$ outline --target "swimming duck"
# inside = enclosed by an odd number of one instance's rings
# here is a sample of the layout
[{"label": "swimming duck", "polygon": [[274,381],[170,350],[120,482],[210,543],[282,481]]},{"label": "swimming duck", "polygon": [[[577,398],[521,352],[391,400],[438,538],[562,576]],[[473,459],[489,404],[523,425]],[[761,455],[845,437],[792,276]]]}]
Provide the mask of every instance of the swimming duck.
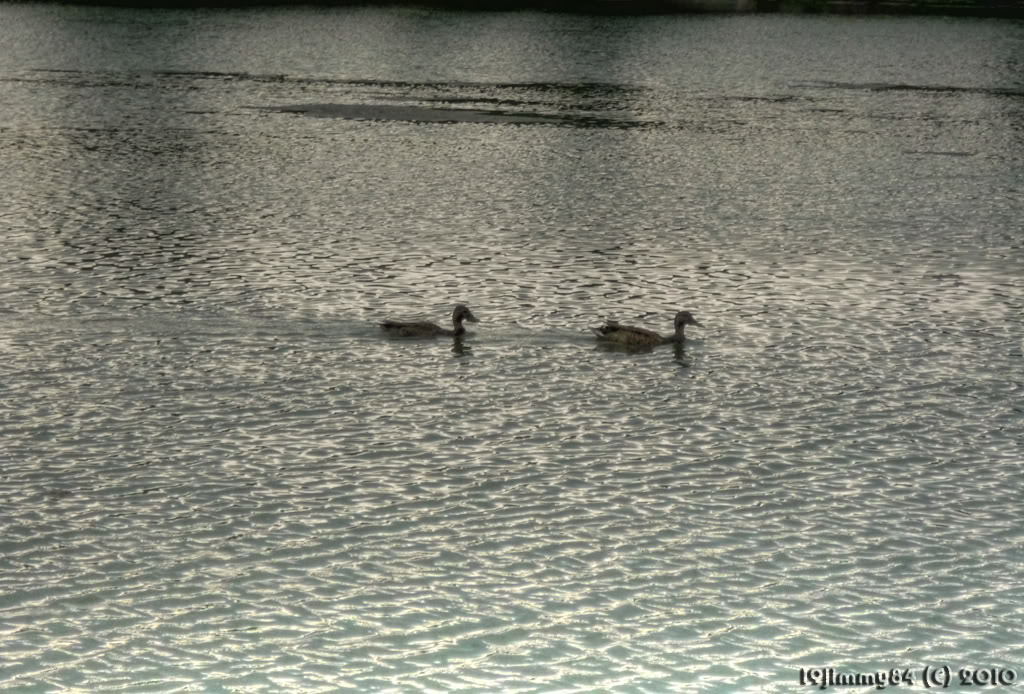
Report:
[{"label": "swimming duck", "polygon": [[605,325],[591,329],[598,338],[626,345],[645,347],[669,343],[681,344],[685,341],[684,331],[685,325],[693,325],[704,327],[687,311],[679,311],[676,315],[674,320],[675,332],[669,336],[663,336],[655,332],[640,327],[626,326],[610,320],[606,321]]},{"label": "swimming duck", "polygon": [[390,335],[401,337],[420,337],[425,338],[443,336],[452,336],[456,337],[464,335],[466,331],[463,325],[463,321],[475,323],[479,321],[465,304],[456,304],[452,316],[453,326],[451,330],[443,328],[432,322],[425,321],[413,322],[405,322],[386,320],[380,323],[381,328]]}]

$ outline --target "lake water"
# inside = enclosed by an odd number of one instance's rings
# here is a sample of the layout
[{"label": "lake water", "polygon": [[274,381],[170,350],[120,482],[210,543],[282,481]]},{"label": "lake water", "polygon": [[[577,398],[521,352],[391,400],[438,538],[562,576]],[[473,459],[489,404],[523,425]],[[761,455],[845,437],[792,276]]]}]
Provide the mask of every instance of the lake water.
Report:
[{"label": "lake water", "polygon": [[[0,586],[0,687],[7,691],[798,692],[801,668],[834,668],[837,675],[907,668],[921,690],[926,667],[994,668],[1004,684],[1024,668],[1024,27],[1020,21],[787,16],[595,17],[526,12],[465,14],[392,8],[171,11],[0,4]],[[667,332],[679,308],[699,318],[684,347],[625,353],[600,346],[587,329],[608,318]],[[464,340],[387,340],[375,325],[382,317],[445,320],[461,300],[481,319]]]}]

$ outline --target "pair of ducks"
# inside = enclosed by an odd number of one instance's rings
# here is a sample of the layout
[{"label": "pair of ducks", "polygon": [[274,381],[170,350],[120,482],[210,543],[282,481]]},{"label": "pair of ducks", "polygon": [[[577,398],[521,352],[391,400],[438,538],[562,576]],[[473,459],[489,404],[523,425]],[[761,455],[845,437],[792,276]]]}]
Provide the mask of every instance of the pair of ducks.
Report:
[{"label": "pair of ducks", "polygon": [[[674,318],[674,334],[667,336],[639,327],[622,325],[614,321],[609,320],[602,326],[591,329],[599,339],[624,345],[644,347],[670,343],[682,344],[685,340],[684,331],[686,325],[702,326],[689,311],[679,311]],[[387,320],[379,324],[388,334],[398,337],[430,337],[449,336],[458,337],[465,334],[464,321],[475,323],[479,321],[465,304],[456,304],[452,315],[453,329],[449,330],[427,321],[413,322],[404,322]]]}]

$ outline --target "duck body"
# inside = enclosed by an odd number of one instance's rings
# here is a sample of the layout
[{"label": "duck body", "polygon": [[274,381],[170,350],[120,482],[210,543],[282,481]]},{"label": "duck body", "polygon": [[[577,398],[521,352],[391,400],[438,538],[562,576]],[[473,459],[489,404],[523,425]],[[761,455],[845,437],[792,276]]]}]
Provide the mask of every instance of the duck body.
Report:
[{"label": "duck body", "polygon": [[603,325],[592,329],[596,336],[600,339],[624,345],[635,346],[654,346],[675,341],[673,336],[665,337],[653,331],[638,327],[622,325],[614,321],[609,320]]},{"label": "duck body", "polygon": [[462,322],[466,321],[475,323],[479,321],[465,304],[457,304],[452,315],[453,329],[447,329],[428,321],[415,321],[409,322],[386,320],[380,323],[380,327],[389,335],[396,337],[415,338],[431,338],[445,336],[458,337],[463,335],[467,332]]},{"label": "duck body", "polygon": [[427,321],[405,322],[386,320],[380,324],[387,334],[398,337],[423,338],[446,336],[456,336],[466,333],[463,325],[453,329],[445,329],[435,323]]},{"label": "duck body", "polygon": [[603,326],[592,328],[592,330],[599,339],[627,346],[644,347],[652,347],[657,345],[674,343],[681,344],[685,341],[684,329],[686,325],[695,325],[703,327],[688,311],[681,311],[676,314],[675,321],[675,333],[665,336],[650,330],[639,327],[623,325],[609,319]]}]

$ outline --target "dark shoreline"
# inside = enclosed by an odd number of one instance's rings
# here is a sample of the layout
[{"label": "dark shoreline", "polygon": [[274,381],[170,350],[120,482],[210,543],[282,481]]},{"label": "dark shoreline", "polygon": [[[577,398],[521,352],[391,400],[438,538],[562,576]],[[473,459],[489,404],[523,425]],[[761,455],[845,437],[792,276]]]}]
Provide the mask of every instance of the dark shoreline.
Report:
[{"label": "dark shoreline", "polygon": [[[315,7],[402,6],[461,11],[540,11],[600,15],[647,15],[761,13],[843,15],[938,16],[1024,19],[1024,0],[723,0],[593,0],[423,0],[418,2],[405,0],[210,0],[157,0],[153,2],[137,0],[26,0],[52,4],[146,8],[232,8],[306,6]],[[21,0],[0,0],[13,4],[23,4]]]}]

